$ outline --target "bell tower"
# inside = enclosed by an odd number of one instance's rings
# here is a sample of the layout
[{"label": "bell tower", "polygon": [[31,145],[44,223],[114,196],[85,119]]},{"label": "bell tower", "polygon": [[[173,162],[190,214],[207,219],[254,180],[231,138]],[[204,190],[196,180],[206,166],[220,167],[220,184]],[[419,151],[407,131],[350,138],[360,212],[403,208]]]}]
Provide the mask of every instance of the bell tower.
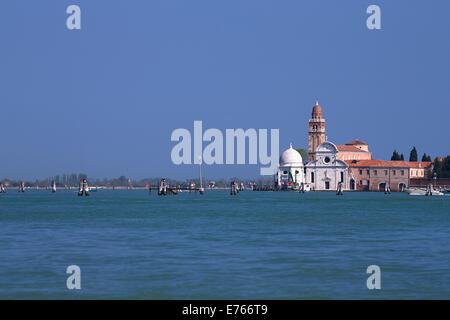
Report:
[{"label": "bell tower", "polygon": [[315,160],[315,152],[317,147],[321,144],[326,141],[326,122],[323,116],[322,110],[320,105],[317,100],[312,110],[312,116],[308,124],[309,129],[308,130],[308,160],[311,161]]}]

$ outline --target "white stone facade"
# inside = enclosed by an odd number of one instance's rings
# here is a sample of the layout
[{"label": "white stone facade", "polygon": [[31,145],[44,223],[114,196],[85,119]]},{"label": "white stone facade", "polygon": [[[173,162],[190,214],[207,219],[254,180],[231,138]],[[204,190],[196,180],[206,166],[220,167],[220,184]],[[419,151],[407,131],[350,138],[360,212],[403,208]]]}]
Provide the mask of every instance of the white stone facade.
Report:
[{"label": "white stone facade", "polygon": [[281,155],[277,175],[276,174],[278,188],[284,190],[298,190],[301,184],[305,182],[304,171],[304,166],[302,157],[299,152],[292,148],[292,145],[290,145],[289,149],[285,150]]},{"label": "white stone facade", "polygon": [[349,167],[344,161],[338,159],[338,150],[335,144],[327,141],[318,146],[315,152],[315,160],[308,163],[305,167],[306,171],[305,182],[310,186],[311,190],[322,191],[333,191],[337,190],[339,182],[343,182],[343,190],[348,190],[350,186]]}]

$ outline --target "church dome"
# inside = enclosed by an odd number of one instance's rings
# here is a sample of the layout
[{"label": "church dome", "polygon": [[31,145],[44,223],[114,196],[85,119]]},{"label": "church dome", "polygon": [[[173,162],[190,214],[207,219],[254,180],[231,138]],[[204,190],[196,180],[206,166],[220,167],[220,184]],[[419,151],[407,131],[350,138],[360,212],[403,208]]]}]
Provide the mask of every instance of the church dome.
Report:
[{"label": "church dome", "polygon": [[292,148],[292,143],[289,148],[283,152],[280,158],[280,166],[303,166],[303,161],[302,157],[299,152]]},{"label": "church dome", "polygon": [[313,119],[318,118],[322,118],[323,116],[322,110],[321,106],[320,106],[318,101],[316,101],[316,103],[313,108],[312,111],[312,117]]}]

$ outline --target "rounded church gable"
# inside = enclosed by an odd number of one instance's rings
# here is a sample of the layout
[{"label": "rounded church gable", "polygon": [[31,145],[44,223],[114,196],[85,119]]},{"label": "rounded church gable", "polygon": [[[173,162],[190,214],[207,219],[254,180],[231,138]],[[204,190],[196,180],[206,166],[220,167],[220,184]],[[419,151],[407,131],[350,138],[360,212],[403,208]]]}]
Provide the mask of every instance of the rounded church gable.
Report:
[{"label": "rounded church gable", "polygon": [[337,153],[338,151],[337,147],[334,143],[327,141],[318,146],[316,150],[316,153]]}]

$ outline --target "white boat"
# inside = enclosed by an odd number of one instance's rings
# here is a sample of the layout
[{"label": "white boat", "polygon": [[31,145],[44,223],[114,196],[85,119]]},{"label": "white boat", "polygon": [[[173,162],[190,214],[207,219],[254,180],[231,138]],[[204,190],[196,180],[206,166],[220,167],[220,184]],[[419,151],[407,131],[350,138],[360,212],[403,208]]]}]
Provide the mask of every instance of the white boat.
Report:
[{"label": "white boat", "polygon": [[[428,193],[427,189],[419,188],[408,188],[404,190],[407,194],[414,196],[427,196],[428,194]],[[435,189],[431,189],[431,195],[434,196],[440,196],[444,195],[443,193]]]},{"label": "white boat", "polygon": [[404,192],[410,195],[426,195],[426,191],[425,189],[413,188],[408,188],[404,190]]},{"label": "white boat", "polygon": [[435,195],[442,196],[444,195],[444,193],[438,190],[434,190],[436,189],[432,190],[432,195],[435,196]]},{"label": "white boat", "polygon": [[300,193],[309,192],[311,191],[311,186],[309,184],[305,183],[301,183],[298,189],[297,189]]}]

